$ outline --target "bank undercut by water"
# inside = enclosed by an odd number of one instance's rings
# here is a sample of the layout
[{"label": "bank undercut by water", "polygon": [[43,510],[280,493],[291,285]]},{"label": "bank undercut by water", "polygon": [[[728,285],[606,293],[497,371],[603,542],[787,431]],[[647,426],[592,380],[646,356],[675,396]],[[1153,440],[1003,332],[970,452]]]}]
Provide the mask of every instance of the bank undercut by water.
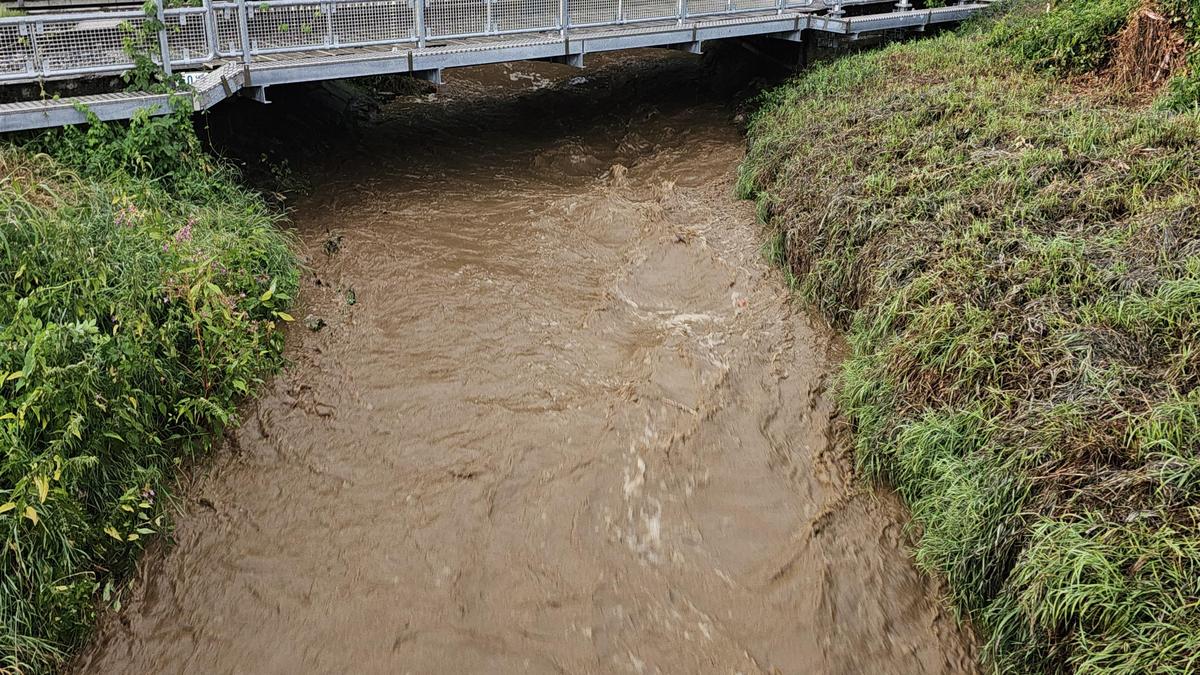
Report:
[{"label": "bank undercut by water", "polygon": [[753,197],[778,238],[772,248],[802,296],[848,332],[852,353],[843,366],[839,399],[853,427],[858,466],[865,477],[893,486],[911,506],[919,565],[946,578],[952,602],[981,629],[987,665],[1003,672],[1175,673],[1200,669],[1200,192],[1200,114],[1162,112],[1187,105],[1124,105],[1068,79],[1054,65],[1081,63],[1084,70],[1110,66],[1107,41],[1134,3],[1056,3],[1087,14],[1102,38],[1065,36],[1055,44],[1057,14],[1038,11],[821,65],[772,93],[753,121],[739,190]]},{"label": "bank undercut by water", "polygon": [[40,672],[58,669],[90,631],[98,608],[120,602],[119,585],[145,543],[168,528],[164,505],[174,470],[185,460],[208,447],[235,415],[235,406],[281,359],[283,310],[298,285],[297,268],[290,241],[258,196],[238,186],[230,170],[203,153],[186,112],[162,118],[138,116],[128,125],[100,124],[56,131],[0,146],[0,443],[0,672]]}]

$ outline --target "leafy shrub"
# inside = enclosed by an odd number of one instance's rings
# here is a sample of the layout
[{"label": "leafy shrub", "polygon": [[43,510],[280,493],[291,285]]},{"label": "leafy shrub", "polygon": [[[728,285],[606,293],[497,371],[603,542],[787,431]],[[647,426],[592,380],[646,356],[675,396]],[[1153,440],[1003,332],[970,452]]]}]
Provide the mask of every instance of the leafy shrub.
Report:
[{"label": "leafy shrub", "polygon": [[235,406],[280,360],[282,336],[277,324],[298,283],[291,243],[256,196],[236,186],[227,170],[203,156],[186,115],[160,118],[136,117],[130,125],[94,124],[84,129],[67,129],[37,138],[26,149],[0,147],[0,428],[0,672],[53,670],[89,632],[98,599],[130,566],[147,539],[167,528],[162,504],[173,470],[182,460],[209,446],[216,432],[234,420]]},{"label": "leafy shrub", "polygon": [[227,168],[220,167],[203,149],[190,123],[190,101],[184,96],[172,101],[175,109],[170,115],[155,116],[145,109],[137,111],[129,124],[104,124],[89,111],[89,124],[51,129],[29,137],[25,147],[29,151],[51,154],[59,163],[96,180],[120,179],[148,181],[187,200],[205,201],[222,193],[241,194]]},{"label": "leafy shrub", "polygon": [[1018,60],[1039,68],[1068,73],[1078,73],[1093,70],[1102,65],[1109,56],[1112,36],[1123,26],[1130,13],[1138,4],[1138,0],[1061,0],[1054,3],[1044,12],[1021,10],[1010,13],[993,31],[992,44],[1005,47]]}]

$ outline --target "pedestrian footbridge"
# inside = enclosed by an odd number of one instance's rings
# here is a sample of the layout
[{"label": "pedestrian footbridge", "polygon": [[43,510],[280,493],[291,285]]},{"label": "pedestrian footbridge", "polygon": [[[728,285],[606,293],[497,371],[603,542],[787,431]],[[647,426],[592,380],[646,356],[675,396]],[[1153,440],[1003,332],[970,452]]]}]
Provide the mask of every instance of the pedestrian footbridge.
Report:
[{"label": "pedestrian footbridge", "polygon": [[205,0],[197,6],[171,7],[154,0],[144,8],[95,11],[50,11],[0,18],[0,87],[11,91],[58,80],[79,80],[118,75],[133,68],[138,57],[151,59],[164,71],[181,75],[187,86],[172,95],[117,92],[67,98],[44,98],[0,103],[0,132],[83,123],[89,112],[103,120],[131,118],[136,111],[167,112],[172,97],[183,96],[195,111],[202,111],[231,96],[248,96],[265,102],[267,87],[281,84],[386,74],[406,73],[438,82],[446,68],[523,60],[556,60],[582,67],[587,53],[646,47],[667,47],[699,52],[706,41],[763,35],[796,42],[815,31],[855,38],[880,32],[922,30],[929,26],[960,21],[985,8],[990,0],[950,3],[942,8],[914,9],[908,0],[687,0],[223,0]]}]

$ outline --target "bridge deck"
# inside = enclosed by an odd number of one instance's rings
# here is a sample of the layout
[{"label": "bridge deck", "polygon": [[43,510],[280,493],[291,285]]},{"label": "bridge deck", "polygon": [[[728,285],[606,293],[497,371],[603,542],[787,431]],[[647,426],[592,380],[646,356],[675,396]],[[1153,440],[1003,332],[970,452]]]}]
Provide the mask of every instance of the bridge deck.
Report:
[{"label": "bridge deck", "polygon": [[[411,5],[407,0],[270,0],[255,4],[206,2],[205,7],[165,10],[158,63],[185,75],[192,110],[202,111],[238,93],[264,99],[265,88],[277,84],[398,73],[438,79],[442,69],[517,60],[554,59],[581,66],[586,53],[634,48],[671,46],[696,51],[708,40],[758,35],[797,40],[806,29],[849,36],[960,21],[987,6],[988,0],[927,10],[894,11],[852,17],[832,16],[819,1],[797,0],[737,0],[744,8],[696,15],[700,2],[729,9],[736,0],[419,0]],[[147,18],[140,10],[31,16],[0,19],[0,84],[118,74],[131,67],[131,57],[113,45],[116,38],[124,39],[130,29],[119,27]],[[169,107],[169,95],[115,93],[81,97],[0,104],[0,132],[74,124],[86,121],[88,112],[103,120],[130,118],[140,108],[163,114]],[[6,46],[5,30],[22,39]]]}]

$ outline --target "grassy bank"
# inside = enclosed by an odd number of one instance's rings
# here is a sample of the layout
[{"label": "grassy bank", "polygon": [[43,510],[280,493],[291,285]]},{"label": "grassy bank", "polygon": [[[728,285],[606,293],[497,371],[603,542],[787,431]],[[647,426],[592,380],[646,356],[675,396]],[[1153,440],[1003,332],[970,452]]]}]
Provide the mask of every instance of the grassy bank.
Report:
[{"label": "grassy bank", "polygon": [[894,487],[909,504],[919,537],[917,563],[946,578],[953,603],[977,625],[986,643],[985,662],[1003,672],[1169,673],[1200,670],[1200,237],[1200,118],[1187,96],[1191,74],[1180,70],[1152,103],[1135,105],[1109,83],[1117,44],[1108,38],[1124,28],[1135,2],[1100,0],[1012,8],[1008,17],[935,38],[841,59],[819,67],[774,92],[754,119],[740,185],[778,235],[772,250],[791,272],[798,292],[847,332],[853,352],[843,366],[839,400],[853,426],[857,462],[863,475]]},{"label": "grassy bank", "polygon": [[257,196],[237,186],[232,174],[203,153],[186,115],[49,133],[0,148],[0,492],[0,672],[38,672],[56,669],[89,632],[100,604],[117,602],[114,586],[129,569],[146,541],[165,529],[165,489],[180,462],[209,446],[234,415],[236,402],[280,361],[282,309],[297,286],[296,263],[289,243]]}]

